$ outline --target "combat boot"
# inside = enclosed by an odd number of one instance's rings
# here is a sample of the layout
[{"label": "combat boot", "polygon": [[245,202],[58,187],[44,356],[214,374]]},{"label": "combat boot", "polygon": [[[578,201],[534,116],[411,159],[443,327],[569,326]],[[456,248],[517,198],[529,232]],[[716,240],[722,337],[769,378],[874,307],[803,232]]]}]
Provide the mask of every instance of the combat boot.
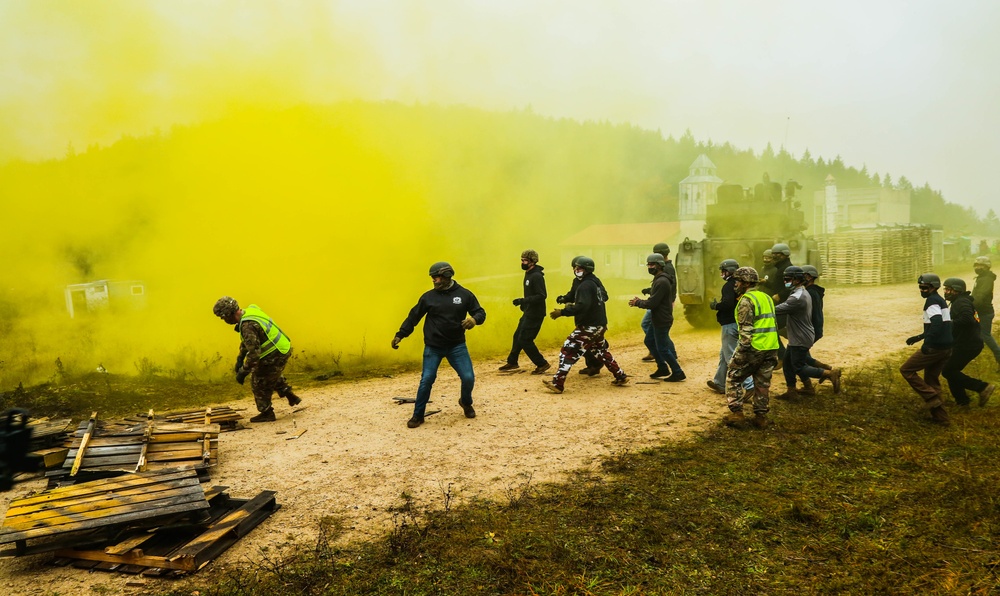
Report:
[{"label": "combat boot", "polygon": [[800,395],[812,396],[816,395],[816,391],[810,379],[808,378],[802,380],[802,387],[798,391]]},{"label": "combat boot", "polygon": [[630,380],[628,376],[623,376],[613,380],[611,383],[614,386],[624,386],[629,384]]},{"label": "combat boot", "polygon": [[591,377],[598,375],[602,372],[600,367],[585,367],[584,369],[580,370],[580,374],[584,374]]},{"label": "combat boot", "polygon": [[995,389],[995,384],[989,384],[983,391],[979,392],[979,398],[978,403],[980,407],[984,407],[988,402]]},{"label": "combat boot", "polygon": [[950,424],[950,420],[946,410],[945,411],[944,407],[939,405],[931,408],[930,411],[934,422],[942,425],[946,426]]},{"label": "combat boot", "polygon": [[509,371],[516,370],[520,368],[519,364],[515,363],[511,364],[512,363],[506,363],[498,368],[499,371]]},{"label": "combat boot", "polygon": [[775,399],[782,400],[796,400],[800,397],[799,393],[794,386],[789,388],[783,393],[776,396],[775,395]]},{"label": "combat boot", "polygon": [[275,421],[276,417],[273,408],[269,408],[266,410],[261,412],[255,416],[250,418],[250,422],[256,423],[259,422],[266,422]]},{"label": "combat boot", "polygon": [[671,371],[668,369],[658,369],[650,374],[650,378],[654,379],[658,379],[665,378],[671,375]]},{"label": "combat boot", "polygon": [[741,428],[745,427],[746,417],[742,411],[732,411],[723,417],[722,422],[727,426]]},{"label": "combat boot", "polygon": [[290,407],[298,406],[302,401],[300,397],[293,393],[291,389],[285,391],[284,396],[287,400]]},{"label": "combat boot", "polygon": [[821,380],[829,379],[832,384],[834,393],[839,395],[841,388],[841,377],[842,373],[841,369],[833,368],[823,373]]},{"label": "combat boot", "polygon": [[752,421],[751,421],[754,427],[760,429],[766,428],[768,424],[768,420],[766,414],[762,413],[756,413]]},{"label": "combat boot", "polygon": [[411,429],[416,428],[423,424],[424,420],[423,418],[413,417],[407,421],[407,427]]},{"label": "combat boot", "polygon": [[471,403],[467,405],[463,403],[463,402],[460,398],[458,404],[462,407],[465,417],[471,419],[476,417],[476,413]]},{"label": "combat boot", "polygon": [[642,358],[642,361],[646,362],[655,361],[655,357],[651,352]]},{"label": "combat boot", "polygon": [[544,386],[551,392],[559,394],[563,393],[563,387],[556,385],[553,380],[547,379],[543,381]]},{"label": "combat boot", "polygon": [[544,373],[551,368],[551,364],[547,362],[538,366],[530,373],[533,375],[539,375]]}]

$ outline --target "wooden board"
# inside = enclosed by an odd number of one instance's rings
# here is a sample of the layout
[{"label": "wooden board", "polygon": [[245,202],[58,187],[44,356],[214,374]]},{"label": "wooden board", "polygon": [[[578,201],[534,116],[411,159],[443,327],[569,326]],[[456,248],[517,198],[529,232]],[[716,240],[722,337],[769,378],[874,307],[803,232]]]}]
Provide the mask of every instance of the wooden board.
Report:
[{"label": "wooden board", "polygon": [[209,508],[204,491],[194,470],[172,473],[150,472],[82,483],[67,487],[54,489],[32,496],[13,500],[0,527],[0,544],[15,542],[119,524],[134,523],[178,513]]}]

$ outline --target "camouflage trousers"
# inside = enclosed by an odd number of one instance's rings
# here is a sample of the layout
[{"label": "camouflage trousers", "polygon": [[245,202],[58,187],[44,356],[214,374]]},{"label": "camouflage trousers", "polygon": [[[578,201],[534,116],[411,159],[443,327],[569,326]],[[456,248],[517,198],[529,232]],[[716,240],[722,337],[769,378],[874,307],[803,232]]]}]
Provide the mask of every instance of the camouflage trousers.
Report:
[{"label": "camouflage trousers", "polygon": [[606,349],[607,344],[604,338],[604,334],[607,328],[603,326],[577,326],[565,341],[560,353],[558,371],[553,378],[553,382],[559,389],[563,388],[567,376],[571,368],[579,358],[586,354],[588,358],[592,357],[600,364],[604,366],[618,379],[626,377],[610,351]]},{"label": "camouflage trousers", "polygon": [[746,392],[743,386],[743,381],[752,376],[755,388],[752,392],[752,398],[753,410],[755,414],[766,414],[769,410],[769,390],[772,374],[777,362],[777,350],[758,351],[748,346],[738,345],[728,365],[726,391],[727,403],[732,412],[742,412],[746,398]]},{"label": "camouflage trousers", "polygon": [[258,412],[264,412],[272,407],[272,395],[275,391],[283,398],[291,388],[287,383],[283,375],[283,370],[291,355],[291,349],[287,355],[276,351],[262,359],[252,373],[251,378],[251,387]]}]

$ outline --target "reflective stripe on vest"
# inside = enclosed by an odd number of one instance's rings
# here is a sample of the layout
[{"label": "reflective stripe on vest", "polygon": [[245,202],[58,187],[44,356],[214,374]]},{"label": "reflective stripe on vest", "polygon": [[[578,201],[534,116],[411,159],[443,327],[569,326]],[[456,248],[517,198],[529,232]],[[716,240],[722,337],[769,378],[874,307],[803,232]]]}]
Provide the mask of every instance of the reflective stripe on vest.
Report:
[{"label": "reflective stripe on vest", "polygon": [[[754,349],[760,351],[777,350],[779,346],[773,302],[770,296],[758,290],[750,290],[743,295],[749,299],[754,308],[754,326],[751,344]],[[738,321],[738,303],[734,313]]]},{"label": "reflective stripe on vest", "polygon": [[245,310],[240,322],[251,321],[258,323],[265,332],[267,336],[267,340],[261,344],[261,350],[260,357],[263,358],[276,350],[283,354],[289,353],[291,345],[290,340],[280,329],[267,314],[254,304],[250,304]]}]

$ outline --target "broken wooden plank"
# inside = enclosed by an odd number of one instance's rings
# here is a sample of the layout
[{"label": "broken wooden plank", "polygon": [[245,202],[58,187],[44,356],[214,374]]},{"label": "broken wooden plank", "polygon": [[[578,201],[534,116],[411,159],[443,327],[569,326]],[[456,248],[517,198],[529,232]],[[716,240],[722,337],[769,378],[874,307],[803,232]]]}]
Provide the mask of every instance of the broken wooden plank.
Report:
[{"label": "broken wooden plank", "polygon": [[295,434],[286,438],[286,440],[293,440],[298,438],[302,436],[307,430],[308,429],[303,429]]},{"label": "broken wooden plank", "polygon": [[85,451],[91,435],[96,424],[97,413],[95,410],[91,416],[86,430],[83,436],[75,459],[70,472],[71,477],[76,475],[79,469],[83,459],[83,455]]}]

